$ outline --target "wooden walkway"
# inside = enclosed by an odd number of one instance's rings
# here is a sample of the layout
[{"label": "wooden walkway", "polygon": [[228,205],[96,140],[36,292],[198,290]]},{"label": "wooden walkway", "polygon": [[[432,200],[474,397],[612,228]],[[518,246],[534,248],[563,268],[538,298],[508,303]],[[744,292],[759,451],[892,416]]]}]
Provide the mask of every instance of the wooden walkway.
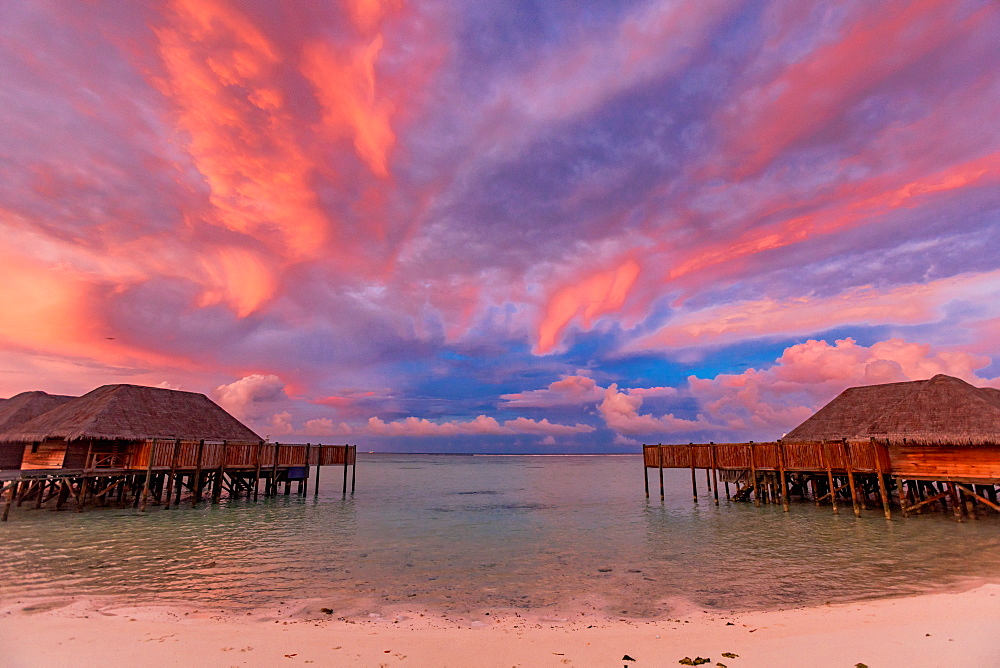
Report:
[{"label": "wooden walkway", "polygon": [[258,499],[262,480],[264,496],[277,496],[284,482],[284,495],[290,494],[293,481],[298,483],[297,494],[307,494],[310,473],[314,471],[314,490],[317,495],[321,467],[338,466],[343,468],[343,493],[347,495],[349,471],[351,494],[355,489],[357,448],[353,445],[325,445],[248,442],[157,440],[136,443],[123,452],[88,453],[86,466],[77,469],[45,468],[0,471],[0,499],[3,503],[0,521],[7,521],[12,508],[30,502],[35,509],[50,505],[57,510],[70,502],[79,513],[89,504],[99,507],[131,505],[144,512],[148,505],[161,505],[165,510],[189,500],[193,507],[209,494],[212,503],[218,503],[224,494],[230,498],[244,497]]},{"label": "wooden walkway", "polygon": [[[649,497],[649,469],[659,469],[660,497],[664,498],[663,469],[690,469],[693,498],[698,501],[697,470],[704,470],[707,488],[718,505],[720,479],[725,486],[727,500],[781,503],[788,512],[790,497],[798,496],[801,500],[812,499],[817,505],[828,501],[836,514],[840,505],[850,503],[856,515],[870,506],[879,505],[886,518],[891,518],[891,509],[896,506],[904,516],[933,509],[938,504],[944,511],[950,506],[956,518],[975,517],[985,509],[999,511],[998,490],[1000,483],[1000,446],[963,446],[834,441],[812,442],[780,442],[668,445],[643,445],[645,489]],[[729,483],[736,483],[735,494],[730,494]]]}]

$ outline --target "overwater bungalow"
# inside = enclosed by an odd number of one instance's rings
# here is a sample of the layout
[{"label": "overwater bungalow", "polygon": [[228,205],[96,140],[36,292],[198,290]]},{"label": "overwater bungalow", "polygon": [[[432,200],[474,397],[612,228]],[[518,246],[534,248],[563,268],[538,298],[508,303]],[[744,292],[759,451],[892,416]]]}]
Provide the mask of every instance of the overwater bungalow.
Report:
[{"label": "overwater bungalow", "polygon": [[[130,503],[145,510],[148,501],[168,508],[179,503],[185,490],[196,504],[210,488],[212,501],[217,503],[224,492],[231,497],[246,495],[257,498],[260,479],[265,481],[265,495],[276,495],[282,482],[288,495],[293,481],[298,482],[299,493],[306,494],[310,469],[315,468],[317,485],[320,466],[339,465],[344,467],[344,490],[346,494],[348,466],[355,464],[356,446],[265,443],[263,439],[203,394],[119,383],[100,387],[80,397],[33,398],[36,415],[25,420],[11,418],[8,427],[0,431],[0,445],[9,460],[18,451],[17,470],[0,471],[0,499],[6,491],[2,520],[6,520],[12,505],[32,500],[36,508],[52,501],[58,510],[71,496],[80,510],[89,500],[98,505]],[[20,395],[0,405],[4,412]],[[54,405],[41,413],[43,401]]]},{"label": "overwater bungalow", "polygon": [[[18,394],[8,399],[0,399],[0,433],[10,430],[75,398],[71,396],[53,395],[40,391],[30,391]],[[10,443],[0,443],[0,470],[9,469],[20,469],[23,460],[24,448],[22,444]]]},{"label": "overwater bungalow", "polygon": [[781,503],[787,511],[791,496],[831,503],[836,513],[839,504],[850,503],[856,514],[877,502],[888,518],[894,504],[907,514],[950,505],[957,518],[972,516],[984,509],[999,510],[996,485],[1000,484],[1000,390],[975,387],[955,377],[940,375],[924,380],[849,388],[778,441],[763,443],[644,445],[647,497],[649,468],[661,469],[660,482],[663,497],[662,468],[690,468],[693,493],[697,501],[696,469],[704,469],[714,499],[718,502],[720,478],[728,491],[730,481],[737,484],[734,499]]}]

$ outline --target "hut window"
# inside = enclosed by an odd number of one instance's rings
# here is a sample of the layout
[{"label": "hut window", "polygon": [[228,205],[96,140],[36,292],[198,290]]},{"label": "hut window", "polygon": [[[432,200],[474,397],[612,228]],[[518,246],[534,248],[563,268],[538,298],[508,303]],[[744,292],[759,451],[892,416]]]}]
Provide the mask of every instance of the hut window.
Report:
[{"label": "hut window", "polygon": [[31,453],[33,453],[33,454],[38,452],[39,444],[38,442],[34,442],[31,447]]}]

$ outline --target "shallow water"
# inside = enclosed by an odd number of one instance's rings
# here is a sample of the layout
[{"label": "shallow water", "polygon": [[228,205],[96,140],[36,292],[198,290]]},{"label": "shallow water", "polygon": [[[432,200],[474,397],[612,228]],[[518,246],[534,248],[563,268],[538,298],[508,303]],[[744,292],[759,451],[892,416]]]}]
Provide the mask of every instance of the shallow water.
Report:
[{"label": "shallow water", "polygon": [[644,498],[639,456],[481,457],[434,455],[360,455],[357,495],[342,498],[338,474],[325,469],[319,496],[224,502],[217,506],[148,511],[87,509],[83,514],[19,508],[0,529],[0,603],[70,597],[111,596],[129,604],[175,604],[238,612],[286,606],[302,600],[351,616],[418,608],[465,616],[498,609],[562,615],[590,612],[626,617],[668,616],[682,600],[703,607],[734,610],[796,605],[914,593],[981,580],[1000,581],[1000,521],[994,516],[960,525],[942,513],[886,522],[879,511],[867,511],[862,518],[796,502],[787,514],[778,506],[726,503],[716,507],[703,489],[701,504],[691,502],[689,473],[667,470],[667,502]]}]

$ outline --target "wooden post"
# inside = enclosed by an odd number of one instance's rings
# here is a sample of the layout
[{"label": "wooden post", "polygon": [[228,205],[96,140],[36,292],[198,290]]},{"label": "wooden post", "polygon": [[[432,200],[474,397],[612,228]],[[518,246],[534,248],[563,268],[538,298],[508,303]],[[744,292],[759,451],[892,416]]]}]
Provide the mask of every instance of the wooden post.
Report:
[{"label": "wooden post", "polygon": [[301,492],[303,496],[306,496],[308,492],[308,481],[310,470],[310,460],[311,444],[307,442],[305,453],[305,474],[301,486]]},{"label": "wooden post", "polygon": [[83,504],[84,504],[88,488],[88,484],[89,480],[86,476],[81,479],[79,494],[77,499],[77,503],[76,512],[79,513],[83,511]]},{"label": "wooden post", "polygon": [[224,476],[228,452],[228,446],[227,441],[223,440],[222,447],[222,455],[219,466],[216,471],[216,478],[213,485],[212,504],[217,504],[220,502]]},{"label": "wooden post", "polygon": [[348,466],[350,445],[344,444],[344,454],[343,477],[343,496],[347,494]]},{"label": "wooden post", "polygon": [[259,484],[261,468],[261,454],[263,446],[263,442],[259,442],[255,449],[255,474],[253,490],[253,499],[256,503],[258,499]]},{"label": "wooden post", "polygon": [[7,522],[13,500],[17,493],[20,485],[20,480],[15,480],[11,482],[8,492],[8,496],[4,506],[2,517],[0,517],[0,521]]},{"label": "wooden post", "polygon": [[718,476],[717,471],[717,456],[714,442],[710,442],[709,446],[710,450],[710,457],[712,469],[712,474],[713,482],[712,486],[715,505],[718,506],[719,504]]},{"label": "wooden post", "polygon": [[959,522],[963,522],[963,517],[962,504],[957,490],[953,482],[948,482],[947,486],[950,498],[952,499],[955,519]]},{"label": "wooden post", "polygon": [[351,466],[352,473],[351,480],[351,494],[353,495],[355,491],[356,479],[357,451],[357,445],[355,444],[350,448],[351,458],[352,463]]},{"label": "wooden post", "polygon": [[196,465],[194,474],[192,480],[192,489],[193,493],[192,500],[192,507],[195,507],[201,500],[201,483],[202,461],[204,446],[204,438],[199,442],[196,454]]},{"label": "wooden post", "polygon": [[280,443],[276,442],[275,445],[274,456],[270,486],[272,491],[271,496],[278,496],[278,483],[277,476],[278,466],[280,447]]},{"label": "wooden post", "polygon": [[164,509],[170,509],[171,505],[171,498],[175,482],[177,466],[180,452],[181,444],[180,439],[176,439],[174,445],[171,461],[171,466],[167,481]]},{"label": "wooden post", "polygon": [[779,464],[780,476],[781,500],[784,512],[789,512],[790,508],[787,496],[787,482],[786,478],[784,444],[779,442],[778,444]]},{"label": "wooden post", "polygon": [[148,458],[140,505],[140,512],[145,512],[150,488],[150,482],[156,446],[156,441],[151,441]]},{"label": "wooden post", "polygon": [[68,486],[66,478],[60,478],[60,487],[57,499],[55,510],[61,510],[63,505],[65,501],[68,496]]},{"label": "wooden post", "polygon": [[879,450],[879,446],[873,439],[871,443],[872,451],[875,463],[881,501],[886,519],[891,519],[891,512],[885,479]]},{"label": "wooden post", "polygon": [[[958,487],[960,495],[964,497],[966,513],[971,519],[976,520],[978,519],[975,504],[975,496],[967,492],[965,488],[959,485]],[[972,489],[975,489],[974,484]]]},{"label": "wooden post", "polygon": [[[827,442],[823,442],[821,446],[822,452],[827,474],[829,489],[833,512],[835,514],[839,514],[839,509],[837,503],[835,482],[832,472],[832,466],[829,455]],[[817,504],[819,504],[819,498],[817,495]]]},{"label": "wooden post", "polygon": [[690,461],[691,478],[693,499],[694,503],[698,503],[698,497],[696,481],[695,454],[696,451],[693,442],[689,442],[689,450],[688,450]]},{"label": "wooden post", "polygon": [[755,506],[760,508],[760,495],[758,487],[757,473],[755,459],[754,449],[752,440],[748,444],[752,478],[752,483]]},{"label": "wooden post", "polygon": [[40,509],[43,501],[45,488],[47,485],[47,480],[42,478],[37,484],[38,489],[34,505],[34,509]]},{"label": "wooden post", "polygon": [[657,445],[659,473],[659,485],[661,502],[665,499],[663,470],[663,448],[662,443]]},{"label": "wooden post", "polygon": [[861,512],[853,472],[853,468],[851,464],[851,454],[846,441],[841,443],[844,454],[845,465],[846,469],[855,517],[861,517]]},{"label": "wooden post", "polygon": [[314,484],[314,498],[318,497],[319,491],[320,473],[324,450],[328,446],[322,445],[318,445],[317,461]]},{"label": "wooden post", "polygon": [[901,511],[904,518],[908,517],[908,509],[907,511],[908,502],[903,478],[898,476],[896,478],[898,499]]},{"label": "wooden post", "polygon": [[644,443],[642,452],[643,460],[642,464],[644,476],[644,485],[645,495],[648,500],[649,496],[648,469],[646,462],[646,446]]}]

